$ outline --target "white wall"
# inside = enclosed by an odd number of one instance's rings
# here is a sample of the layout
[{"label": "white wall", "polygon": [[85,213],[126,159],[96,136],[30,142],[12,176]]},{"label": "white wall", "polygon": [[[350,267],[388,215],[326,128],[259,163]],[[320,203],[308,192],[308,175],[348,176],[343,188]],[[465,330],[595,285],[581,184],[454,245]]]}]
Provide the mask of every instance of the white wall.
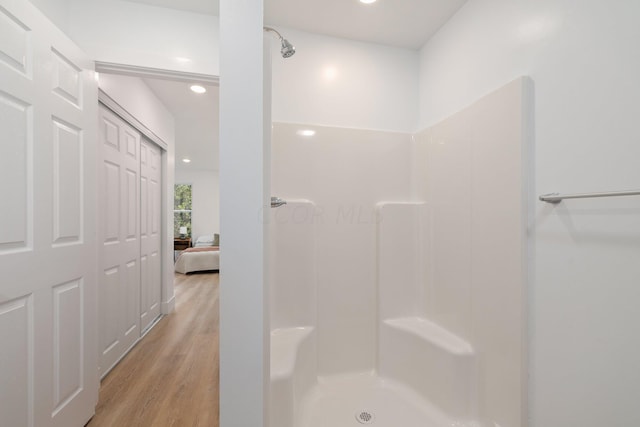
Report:
[{"label": "white wall", "polygon": [[186,170],[177,168],[175,172],[175,184],[192,184],[192,238],[194,242],[197,237],[206,234],[220,233],[219,192],[219,176],[217,171],[195,170]]},{"label": "white wall", "polygon": [[68,33],[68,26],[69,22],[68,15],[69,4],[71,0],[29,0],[37,8],[63,32]]},{"label": "white wall", "polygon": [[[69,24],[68,35],[92,58],[99,61],[212,75],[219,75],[219,21],[218,17],[151,6],[132,2],[117,0],[69,0],[71,4],[69,12]],[[190,62],[181,62],[175,58],[189,58]]]},{"label": "white wall", "polygon": [[173,116],[141,78],[101,73],[99,77],[99,87],[148,128],[152,131],[171,147],[174,147],[175,141],[175,122]]},{"label": "white wall", "polygon": [[278,31],[296,47],[296,54],[288,59],[281,58],[279,42],[274,37],[273,44],[273,122],[311,123],[320,125],[406,132],[415,131],[417,124],[418,98],[418,55],[416,51],[347,40],[278,27]]},{"label": "white wall", "polygon": [[[640,74],[640,56],[636,55],[640,31],[640,3],[635,1],[563,0],[470,0],[421,51],[420,98],[421,127],[434,123],[520,75],[531,75],[535,86],[535,183],[537,194],[552,192],[583,192],[637,188],[640,181],[640,128],[636,125],[640,114],[640,86],[636,77]],[[640,266],[637,255],[640,244],[640,200],[634,197],[566,201],[556,207],[536,201],[536,220],[531,225],[531,237],[536,241],[535,268],[529,292],[530,328],[530,415],[532,427],[582,426],[587,427],[640,425],[637,397],[640,393],[640,342],[637,337]]]}]

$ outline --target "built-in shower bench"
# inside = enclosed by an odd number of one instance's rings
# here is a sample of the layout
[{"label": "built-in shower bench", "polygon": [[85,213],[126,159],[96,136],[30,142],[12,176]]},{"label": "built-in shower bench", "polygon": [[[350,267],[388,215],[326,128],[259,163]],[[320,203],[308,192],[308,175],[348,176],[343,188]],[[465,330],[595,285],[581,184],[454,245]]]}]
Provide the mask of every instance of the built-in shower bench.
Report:
[{"label": "built-in shower bench", "polygon": [[390,327],[415,335],[418,338],[424,340],[428,343],[441,349],[446,352],[456,355],[473,355],[473,349],[469,343],[433,322],[423,318],[417,317],[408,317],[404,318],[388,319],[383,322]]},{"label": "built-in shower bench", "polygon": [[294,409],[299,398],[305,394],[316,383],[316,352],[315,331],[314,327],[293,327],[289,328],[274,329],[271,333],[270,369],[272,402],[271,403],[271,425],[294,425]]},{"label": "built-in shower bench", "polygon": [[271,332],[271,378],[275,379],[291,377],[294,373],[298,357],[299,349],[312,333],[314,328],[310,327],[296,327],[294,328],[285,328],[277,329]]},{"label": "built-in shower bench", "polygon": [[406,384],[438,407],[453,419],[463,422],[475,417],[477,379],[476,370],[476,355],[471,344],[430,320],[419,317],[404,317],[382,320],[380,327],[379,352],[379,374]]}]

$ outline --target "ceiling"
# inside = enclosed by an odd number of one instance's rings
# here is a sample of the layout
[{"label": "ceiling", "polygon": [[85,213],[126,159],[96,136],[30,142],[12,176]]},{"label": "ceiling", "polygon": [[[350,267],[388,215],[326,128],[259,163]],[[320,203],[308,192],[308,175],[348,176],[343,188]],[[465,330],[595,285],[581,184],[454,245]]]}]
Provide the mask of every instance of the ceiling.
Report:
[{"label": "ceiling", "polygon": [[126,0],[132,2],[180,10],[192,12],[218,16],[219,12],[219,0]]},{"label": "ceiling", "polygon": [[467,0],[380,0],[372,4],[363,4],[356,0],[265,0],[265,22],[271,25],[282,26],[332,36],[406,48],[419,49]]},{"label": "ceiling", "polygon": [[[219,170],[219,139],[218,135],[219,123],[219,86],[206,86],[207,90],[206,94],[196,94],[189,89],[190,83],[153,79],[144,79],[145,82],[172,114],[175,119],[176,130],[175,134],[176,144],[176,169],[189,170]],[[192,159],[188,165],[180,160],[185,157]]]},{"label": "ceiling", "polygon": [[[367,5],[355,0],[265,0],[265,24],[275,26],[281,26],[331,36],[412,49],[418,49],[468,0],[379,0],[375,3]],[[218,15],[219,0],[127,0],[129,1],[205,14]]]}]

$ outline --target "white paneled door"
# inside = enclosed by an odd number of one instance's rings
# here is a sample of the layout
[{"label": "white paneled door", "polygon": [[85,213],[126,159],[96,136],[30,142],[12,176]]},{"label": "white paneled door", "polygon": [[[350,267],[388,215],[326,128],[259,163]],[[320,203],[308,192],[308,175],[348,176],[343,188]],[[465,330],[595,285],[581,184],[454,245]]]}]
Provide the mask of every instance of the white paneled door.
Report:
[{"label": "white paneled door", "polygon": [[0,228],[0,425],[10,427],[82,427],[94,413],[98,390],[96,324],[96,286],[97,256],[95,236],[95,218],[97,91],[92,62],[67,38],[26,0],[0,0]]},{"label": "white paneled door", "polygon": [[99,190],[98,235],[100,246],[98,300],[100,376],[104,376],[123,357],[160,315],[161,287],[161,191],[162,173],[160,148],[146,139],[123,119],[106,107],[100,106],[98,119],[99,149],[98,186]]},{"label": "white paneled door", "polygon": [[107,373],[136,342],[140,335],[140,163],[140,134],[124,121],[106,108],[101,107],[99,114],[99,147],[101,159],[99,170],[99,237],[101,241],[100,247],[99,296],[99,329],[100,371],[101,375]]},{"label": "white paneled door", "polygon": [[140,256],[141,276],[140,319],[142,333],[149,328],[160,314],[161,288],[161,235],[160,231],[161,211],[161,151],[155,144],[143,139],[140,149],[140,190],[141,196],[140,211],[140,229],[141,251]]}]

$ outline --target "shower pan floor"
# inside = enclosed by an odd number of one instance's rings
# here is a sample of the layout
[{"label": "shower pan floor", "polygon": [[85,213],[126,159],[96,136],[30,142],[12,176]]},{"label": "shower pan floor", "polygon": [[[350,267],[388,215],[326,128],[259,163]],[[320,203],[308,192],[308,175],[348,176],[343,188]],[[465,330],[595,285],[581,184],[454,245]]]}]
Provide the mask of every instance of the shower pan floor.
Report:
[{"label": "shower pan floor", "polygon": [[453,423],[428,402],[406,387],[387,379],[381,378],[371,373],[319,378],[318,383],[302,400],[296,427],[355,427],[363,425],[382,427],[450,427]]}]

